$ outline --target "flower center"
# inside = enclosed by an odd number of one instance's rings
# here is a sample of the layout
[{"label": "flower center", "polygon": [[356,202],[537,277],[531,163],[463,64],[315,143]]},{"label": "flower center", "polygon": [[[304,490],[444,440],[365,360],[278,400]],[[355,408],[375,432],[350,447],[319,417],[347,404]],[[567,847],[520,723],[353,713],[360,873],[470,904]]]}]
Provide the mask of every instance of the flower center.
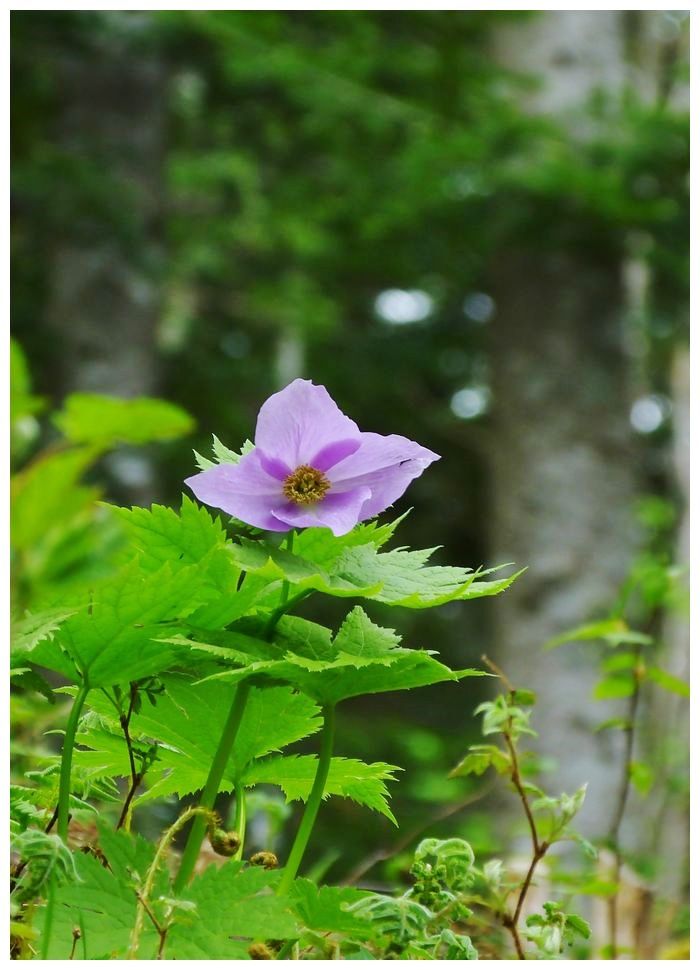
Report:
[{"label": "flower center", "polygon": [[297,504],[308,505],[320,500],[329,489],[331,484],[327,477],[320,471],[308,465],[301,465],[288,475],[283,484],[283,492],[286,497]]}]

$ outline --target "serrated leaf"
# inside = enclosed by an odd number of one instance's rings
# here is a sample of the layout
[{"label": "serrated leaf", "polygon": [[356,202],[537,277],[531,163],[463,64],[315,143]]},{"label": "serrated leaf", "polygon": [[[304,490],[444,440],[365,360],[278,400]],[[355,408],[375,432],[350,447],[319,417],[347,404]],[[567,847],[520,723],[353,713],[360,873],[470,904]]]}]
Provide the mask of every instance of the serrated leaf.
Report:
[{"label": "serrated leaf", "polygon": [[[145,704],[132,717],[130,731],[133,738],[160,742],[158,758],[147,774],[148,790],[137,799],[137,804],[173,793],[181,797],[203,787],[233,699],[232,689],[227,685],[214,682],[194,684],[184,675],[169,674],[162,677],[166,692],[158,697],[155,707]],[[229,791],[242,776],[249,763],[315,733],[321,726],[317,706],[308,698],[293,692],[290,687],[280,686],[251,690],[237,736],[235,747],[224,773],[221,791]],[[81,730],[78,739],[90,751],[75,751],[76,765],[104,774],[129,775],[129,765],[126,747],[115,722],[112,733],[102,730]],[[94,694],[93,707],[105,718],[115,715],[106,698]]]},{"label": "serrated leaf", "polygon": [[102,448],[110,447],[115,444],[143,444],[149,442],[177,438],[187,434],[194,428],[194,422],[190,415],[177,405],[158,399],[146,397],[127,399],[88,393],[74,393],[65,398],[63,410],[52,418],[55,424],[69,440],[74,442],[94,444]]},{"label": "serrated leaf", "polygon": [[349,907],[366,897],[368,893],[349,887],[316,886],[311,880],[298,878],[293,883],[289,896],[290,903],[298,917],[306,928],[321,932],[332,932],[346,934],[358,939],[369,939],[374,935],[372,924],[367,920],[347,910]]},{"label": "serrated leaf", "polygon": [[[394,824],[398,824],[387,802],[389,795],[385,782],[395,781],[394,772],[402,769],[383,763],[368,764],[355,759],[336,757],[332,759],[323,797],[334,795],[348,798],[389,818]],[[288,803],[297,799],[306,800],[311,790],[319,761],[314,755],[291,755],[280,757],[275,757],[253,762],[245,772],[244,781],[246,785],[265,784],[278,785],[284,792]]]},{"label": "serrated leaf", "polygon": [[26,656],[43,640],[50,639],[65,621],[77,611],[70,609],[53,609],[31,614],[27,612],[24,617],[13,622],[11,628],[11,646],[12,654]]},{"label": "serrated leaf", "polygon": [[[133,886],[123,881],[91,854],[75,854],[75,860],[79,881],[56,892],[55,908],[48,955],[49,959],[68,960],[73,947],[73,928],[81,927],[81,938],[77,952],[84,959],[118,959],[126,957],[131,933],[136,917],[137,898]],[[145,920],[139,953],[141,959],[155,958],[158,940],[150,921]],[[42,924],[45,909],[40,919]]]},{"label": "serrated leaf", "polygon": [[156,639],[214,595],[215,591],[207,581],[206,570],[194,565],[174,570],[169,563],[152,573],[144,572],[139,563],[134,562],[122,569],[118,575],[95,589],[93,602],[67,620],[61,627],[53,641],[44,641],[35,648],[32,658],[35,662],[62,673],[73,681],[78,679],[77,671],[88,677],[91,687],[107,686],[138,679],[165,669],[177,654],[175,646]]},{"label": "serrated leaf", "polygon": [[362,594],[385,604],[417,609],[429,608],[450,602],[495,595],[508,588],[520,572],[502,580],[483,582],[479,578],[494,570],[483,572],[448,566],[427,566],[427,562],[436,549],[418,550],[397,549],[387,553],[379,553],[372,544],[346,549],[333,567],[333,573],[348,583],[379,585],[378,592]]},{"label": "serrated leaf", "polygon": [[472,745],[467,754],[449,774],[451,778],[473,775],[482,775],[489,767],[493,766],[497,772],[502,773],[508,770],[510,766],[510,761],[506,753],[494,745]]},{"label": "serrated leaf", "polygon": [[250,944],[257,941],[295,939],[299,934],[288,900],[271,893],[279,878],[279,873],[267,871],[258,867],[244,867],[241,863],[230,861],[218,869],[211,866],[182,893],[183,898],[196,903],[196,912],[179,912],[168,936],[165,957],[172,959],[247,959]]}]

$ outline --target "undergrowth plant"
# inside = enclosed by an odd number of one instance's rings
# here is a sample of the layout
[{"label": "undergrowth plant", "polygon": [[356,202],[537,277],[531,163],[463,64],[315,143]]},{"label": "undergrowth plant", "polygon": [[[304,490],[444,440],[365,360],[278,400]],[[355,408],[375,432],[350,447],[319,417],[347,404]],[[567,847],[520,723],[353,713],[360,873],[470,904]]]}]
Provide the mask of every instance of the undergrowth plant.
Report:
[{"label": "undergrowth plant", "polygon": [[[437,456],[404,438],[361,433],[321,388],[299,380],[263,405],[254,443],[234,452],[215,439],[212,459],[197,456],[200,471],[187,484],[216,514],[184,495],[179,509],[94,506],[95,495],[80,483],[80,473],[109,447],[158,437],[174,415],[151,401],[129,406],[93,396],[72,401],[57,422],[66,437],[55,453],[42,454],[17,475],[19,583],[11,660],[21,699],[37,692],[43,706],[64,699],[60,753],[40,745],[12,789],[12,956],[25,959],[474,959],[491,956],[552,958],[590,933],[586,922],[551,899],[533,913],[527,901],[541,862],[554,844],[568,839],[594,850],[570,828],[586,789],[552,798],[537,786],[524,766],[518,744],[529,733],[533,693],[513,687],[491,660],[481,669],[450,670],[433,651],[411,646],[372,618],[373,606],[418,610],[500,594],[519,574],[496,578],[493,571],[430,564],[434,549],[388,548],[403,519],[376,519]],[[479,707],[486,741],[472,746],[453,774],[456,778],[494,770],[511,785],[529,827],[532,852],[527,872],[518,874],[500,860],[477,860],[468,841],[427,837],[414,847],[409,886],[402,894],[320,884],[304,864],[321,804],[329,797],[349,799],[394,821],[388,794],[399,767],[382,762],[367,764],[336,748],[336,723],[348,698],[439,684],[458,689],[461,681],[477,676],[497,678],[503,692]],[[288,853],[251,849],[250,820],[273,788],[304,807]],[[64,549],[72,530],[87,541],[93,528],[108,536],[101,569],[80,570]],[[45,521],[48,539],[31,526],[29,510],[42,480],[42,462],[56,486],[56,522]],[[307,619],[298,612],[312,595],[348,599],[347,615],[335,630]],[[150,804],[162,828],[148,838],[133,831],[134,813]],[[73,527],[58,515],[61,481],[66,495],[78,491]],[[231,818],[216,813],[221,794],[231,798]],[[316,739],[316,754],[295,751],[297,741]]]}]

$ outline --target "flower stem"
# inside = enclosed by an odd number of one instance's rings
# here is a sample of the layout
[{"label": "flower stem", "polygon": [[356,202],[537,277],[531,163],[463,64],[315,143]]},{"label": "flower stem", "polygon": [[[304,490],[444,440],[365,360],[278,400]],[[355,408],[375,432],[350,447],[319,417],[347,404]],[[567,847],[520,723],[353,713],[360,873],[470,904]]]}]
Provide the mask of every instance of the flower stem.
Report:
[{"label": "flower stem", "polygon": [[[250,688],[248,681],[242,681],[237,688],[231,706],[199,803],[199,808],[212,810],[228,760],[230,756],[246,705]],[[197,815],[190,831],[174,886],[175,892],[181,892],[187,883],[194,869],[206,828],[206,818],[202,815]]]},{"label": "flower stem", "polygon": [[[63,842],[67,843],[70,808],[71,776],[72,761],[78,724],[84,703],[90,688],[88,682],[84,680],[74,698],[65,731],[61,760],[57,814],[57,833]],[[47,959],[48,955],[55,907],[56,881],[53,875],[49,881],[41,948],[41,959]]]},{"label": "flower stem", "polygon": [[57,825],[57,833],[63,841],[67,843],[70,801],[72,760],[78,724],[84,703],[90,688],[88,682],[84,680],[74,699],[65,732],[61,761],[58,804]]},{"label": "flower stem", "polygon": [[285,894],[289,889],[298,871],[312,832],[323,795],[330,768],[333,747],[335,726],[335,705],[328,705],[323,708],[323,718],[324,718],[318,764],[312,788],[286,865],[278,889],[280,895]]}]

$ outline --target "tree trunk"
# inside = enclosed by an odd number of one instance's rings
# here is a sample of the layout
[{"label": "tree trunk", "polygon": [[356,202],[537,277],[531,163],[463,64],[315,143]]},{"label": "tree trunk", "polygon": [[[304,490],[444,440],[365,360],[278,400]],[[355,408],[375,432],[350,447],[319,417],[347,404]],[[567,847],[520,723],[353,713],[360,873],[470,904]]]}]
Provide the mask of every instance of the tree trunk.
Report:
[{"label": "tree trunk", "polygon": [[[163,66],[148,44],[149,15],[120,12],[96,15],[103,19],[102,31],[90,30],[88,41],[63,58],[58,67],[62,109],[56,124],[58,148],[77,168],[65,190],[78,199],[71,235],[56,242],[46,320],[55,337],[56,385],[60,394],[81,390],[131,397],[156,392],[158,381],[155,336],[160,307],[160,288],[155,278],[161,267],[162,171],[165,91]],[[133,501],[153,499],[154,471],[144,455],[125,449],[109,457],[110,472]],[[92,200],[83,183],[87,171],[97,197]]]},{"label": "tree trunk", "polygon": [[[493,324],[494,445],[490,454],[492,488],[491,559],[530,566],[528,571],[495,607],[495,638],[500,662],[513,682],[536,689],[539,698],[533,724],[539,733],[538,750],[557,764],[546,785],[554,791],[573,791],[586,781],[590,787],[577,826],[589,835],[602,835],[609,826],[621,774],[621,732],[594,732],[595,725],[617,710],[592,700],[599,654],[595,645],[581,644],[544,652],[541,646],[555,635],[607,612],[629,565],[636,541],[630,506],[638,488],[631,439],[622,325],[625,309],[620,266],[601,261],[591,252],[553,253],[545,247],[537,251],[499,254],[492,288],[497,308]],[[542,13],[523,24],[505,26],[496,39],[496,55],[511,68],[540,75],[544,84],[529,97],[525,109],[561,118],[584,106],[589,92],[598,84],[614,90],[624,80],[624,35],[621,11],[557,11]]]}]

